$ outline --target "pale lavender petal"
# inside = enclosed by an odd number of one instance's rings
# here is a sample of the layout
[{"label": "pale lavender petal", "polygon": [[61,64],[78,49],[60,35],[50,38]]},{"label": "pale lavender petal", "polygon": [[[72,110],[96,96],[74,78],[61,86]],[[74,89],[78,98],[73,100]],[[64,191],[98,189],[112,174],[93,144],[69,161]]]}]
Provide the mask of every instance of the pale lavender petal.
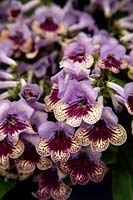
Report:
[{"label": "pale lavender petal", "polygon": [[133,82],[129,82],[131,83],[127,83],[124,87],[124,91],[125,97],[127,100],[129,96],[133,96]]},{"label": "pale lavender petal", "polygon": [[58,124],[50,121],[47,121],[43,123],[39,126],[38,131],[39,136],[44,139],[48,139],[52,137],[56,132],[57,130],[58,132]]},{"label": "pale lavender petal", "polygon": [[115,83],[111,82],[107,82],[107,87],[108,87],[114,90],[120,95],[123,97],[125,97],[124,90],[122,87]]},{"label": "pale lavender petal", "polygon": [[118,119],[114,112],[113,111],[111,107],[104,107],[103,110],[102,114],[102,118],[106,123],[108,125],[113,125],[114,126],[118,124]]}]

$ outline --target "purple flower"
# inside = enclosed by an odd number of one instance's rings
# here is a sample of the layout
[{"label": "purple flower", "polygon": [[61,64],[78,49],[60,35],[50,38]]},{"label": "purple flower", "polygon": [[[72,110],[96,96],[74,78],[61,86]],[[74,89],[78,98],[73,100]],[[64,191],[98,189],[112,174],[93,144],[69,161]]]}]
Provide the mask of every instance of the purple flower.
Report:
[{"label": "purple flower", "polygon": [[53,110],[55,104],[61,99],[62,99],[65,93],[67,86],[69,82],[69,80],[74,80],[72,79],[81,80],[87,78],[88,78],[89,74],[88,70],[84,71],[83,70],[78,73],[76,68],[63,68],[60,72],[55,75],[51,77],[51,81],[54,83],[52,87],[50,95],[46,96],[44,99],[45,104],[46,108],[47,111],[49,112]]},{"label": "purple flower", "polygon": [[80,144],[84,146],[92,145],[91,146],[92,151],[97,151],[99,152],[104,151],[108,148],[109,144],[110,143],[114,145],[121,145],[126,141],[127,137],[126,130],[119,124],[118,123],[118,119],[116,115],[115,115],[110,107],[105,107],[104,106],[103,111],[101,118],[96,124],[87,126],[84,128],[80,128],[76,131],[75,136]]},{"label": "purple flower", "polygon": [[106,172],[106,167],[104,163],[98,159],[96,161],[95,154],[96,153],[91,152],[88,148],[84,149],[83,150],[72,157],[66,162],[62,162],[58,164],[59,170],[63,173],[67,175],[70,174],[70,177],[73,184],[79,184],[83,185],[87,184],[90,180],[94,182],[101,182]]},{"label": "purple flower", "polygon": [[63,15],[64,17],[63,11],[60,7],[54,4],[53,3],[50,7],[42,6],[36,9],[35,13],[34,14],[34,19],[32,23],[32,28],[35,33],[40,35],[45,38],[55,40],[58,34],[61,33],[65,32],[65,25],[61,22],[63,22]]},{"label": "purple flower", "polygon": [[115,73],[118,73],[120,69],[124,69],[127,68],[128,65],[125,59],[124,58],[126,50],[124,46],[118,44],[115,44],[111,45],[103,45],[100,51],[101,59],[100,57],[97,63],[98,66],[103,69],[107,69]]},{"label": "purple flower", "polygon": [[4,100],[0,102],[0,109],[1,107],[0,114],[0,141],[4,140],[7,136],[10,142],[15,145],[18,142],[19,138],[19,134],[24,131],[27,132],[32,133],[33,131],[30,124],[29,125],[29,121],[28,121],[33,113],[34,110],[25,102],[21,100],[17,101],[11,102],[8,100]]},{"label": "purple flower", "polygon": [[28,103],[30,103],[34,102],[38,100],[41,94],[41,88],[36,84],[30,84],[28,83],[26,84],[22,87],[20,92],[20,96],[25,99]]},{"label": "purple flower", "polygon": [[0,62],[11,65],[16,65],[16,62],[11,58],[9,57],[11,57],[13,52],[12,51],[13,45],[10,41],[4,40],[0,43]]},{"label": "purple flower", "polygon": [[0,168],[7,169],[9,166],[9,158],[14,159],[18,158],[23,152],[24,150],[24,143],[19,140],[16,145],[9,144],[7,141],[4,141],[0,142]]},{"label": "purple flower", "polygon": [[42,123],[38,129],[38,133],[41,138],[42,138],[39,142],[36,147],[36,149],[39,155],[43,156],[47,156],[51,155],[52,160],[55,162],[61,161],[66,161],[69,159],[70,155],[70,153],[75,153],[79,151],[81,146],[78,144],[77,140],[73,140],[74,130],[74,128],[69,126],[64,123],[56,122],[56,123],[48,121],[47,121],[43,123]]},{"label": "purple flower", "polygon": [[13,49],[17,49],[21,50],[21,51],[26,53],[30,51],[32,47],[32,34],[30,30],[26,24],[25,25],[24,21],[18,21],[16,24],[12,25],[10,29],[9,30],[8,36],[8,40],[13,43]]},{"label": "purple flower", "polygon": [[118,102],[123,103],[126,107],[128,111],[132,116],[133,114],[133,82],[132,82],[125,84],[124,88],[123,88],[120,86],[112,82],[108,82],[107,85],[110,88],[117,92],[120,95],[115,95],[117,99]]},{"label": "purple flower", "polygon": [[36,150],[35,150],[34,146],[29,143],[26,143],[25,148],[25,150],[21,156],[22,157],[20,157],[15,161],[16,165],[16,167],[19,173],[30,173],[34,171],[37,165],[37,168],[41,170],[45,170],[51,167],[52,165],[52,161],[47,158],[41,156],[37,154]]},{"label": "purple flower", "polygon": [[[69,66],[71,64],[77,64],[77,71],[82,70],[82,68],[90,68],[92,65],[94,61],[92,56],[90,55],[93,51],[92,39],[88,37],[85,33],[80,33],[77,37],[68,44],[64,50],[64,55],[62,60],[60,64],[60,67],[67,67],[67,61]],[[65,60],[65,64],[64,62]],[[75,66],[76,68],[76,65]]]},{"label": "purple flower", "polygon": [[89,81],[81,81],[79,82],[75,80],[70,80],[67,87],[66,91],[63,98],[55,104],[55,105],[53,109],[54,113],[56,119],[61,122],[66,121],[66,123],[72,126],[73,127],[77,127],[81,124],[82,120],[89,124],[93,124],[97,122],[101,117],[102,111],[103,106],[100,103],[96,102],[97,96],[98,98],[98,93],[93,89]]},{"label": "purple flower", "polygon": [[38,184],[39,188],[37,192],[34,192],[32,193],[35,198],[39,199],[43,199],[45,200],[50,199],[51,196],[54,200],[66,200],[70,196],[71,190],[67,185],[63,183],[63,181],[59,178],[57,170],[55,168],[51,168],[47,170],[46,170],[39,174],[37,178],[38,182]]}]

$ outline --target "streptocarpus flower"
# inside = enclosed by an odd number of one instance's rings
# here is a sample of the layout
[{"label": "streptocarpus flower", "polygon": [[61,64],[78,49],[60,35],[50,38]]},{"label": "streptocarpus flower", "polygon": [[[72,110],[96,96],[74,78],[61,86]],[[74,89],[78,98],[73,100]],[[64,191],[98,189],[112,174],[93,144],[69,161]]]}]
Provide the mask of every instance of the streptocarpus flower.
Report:
[{"label": "streptocarpus flower", "polygon": [[118,101],[118,102],[123,103],[126,107],[128,111],[132,116],[133,114],[133,82],[128,82],[130,83],[125,84],[124,88],[123,88],[117,84],[112,82],[108,82],[107,85],[110,88],[117,92],[120,95],[115,95]]},{"label": "streptocarpus flower", "polygon": [[50,95],[49,95],[44,98],[45,106],[47,108],[45,108],[47,112],[49,112],[53,110],[54,106],[59,100],[58,96],[57,98],[58,94],[58,90],[59,92],[58,85],[56,84],[54,84],[51,90],[51,91]]},{"label": "streptocarpus flower", "polygon": [[92,65],[94,61],[93,56],[92,58],[91,54],[93,51],[92,39],[86,35],[87,34],[81,32],[77,37],[68,44],[64,50],[64,55],[62,61],[60,63],[60,67],[67,67],[67,62],[71,64],[77,63],[77,68],[79,71],[78,66],[82,68],[90,68]]},{"label": "streptocarpus flower", "polygon": [[11,50],[16,50],[16,49],[20,50],[25,53],[30,52],[30,51],[32,48],[33,41],[32,38],[32,34],[30,30],[24,21],[20,22],[19,20],[17,23],[12,25],[9,29],[9,31],[5,32],[5,33],[7,37],[8,41],[13,43],[13,49]]},{"label": "streptocarpus flower", "polygon": [[19,134],[24,131],[29,133],[33,133],[33,131],[30,124],[28,120],[29,120],[34,111],[27,103],[22,100],[11,102],[8,100],[4,100],[0,102],[0,141],[4,140],[7,137],[12,144],[17,144],[17,143],[19,139]]},{"label": "streptocarpus flower", "polygon": [[82,120],[87,123],[89,124],[93,124],[97,122],[101,117],[102,111],[103,106],[100,103],[96,102],[96,101],[98,94],[92,87],[89,81],[81,81],[79,82],[75,80],[70,80],[67,86],[67,88],[63,98],[54,105],[53,111],[56,119],[61,122],[66,121],[66,123],[73,127],[77,127],[81,124]]},{"label": "streptocarpus flower", "polygon": [[126,69],[128,65],[127,61],[124,58],[126,50],[124,46],[118,44],[115,44],[111,45],[103,45],[100,51],[101,58],[98,59],[97,64],[100,68],[112,71],[114,73],[118,73],[120,69]]},{"label": "streptocarpus flower", "polygon": [[89,77],[89,70],[85,69],[81,69],[81,66],[78,73],[77,68],[78,70],[77,65],[75,68],[74,65],[70,65],[71,67],[69,68],[67,64],[67,67],[63,68],[60,72],[55,75],[51,77],[51,82],[52,80],[53,84],[50,95],[46,96],[44,99],[45,104],[46,106],[46,110],[49,112],[53,110],[55,104],[61,99],[62,99],[65,93],[67,86],[69,82],[69,80],[71,80],[75,79],[80,81],[81,80],[85,79]]},{"label": "streptocarpus flower", "polygon": [[63,22],[63,20],[64,14],[62,9],[58,6],[54,4],[53,3],[50,7],[42,6],[36,9],[34,16],[34,19],[32,24],[32,28],[35,33],[40,35],[45,38],[55,40],[58,34],[65,32],[66,32],[65,26]]},{"label": "streptocarpus flower", "polygon": [[83,150],[72,157],[66,162],[62,162],[58,164],[58,167],[61,172],[67,175],[71,174],[70,175],[70,177],[73,184],[79,184],[83,185],[87,184],[90,180],[94,182],[100,182],[103,178],[106,172],[106,167],[104,163],[98,159],[95,158],[95,153],[93,153],[88,149],[89,147],[85,148],[87,149],[83,149]]},{"label": "streptocarpus flower", "polygon": [[96,151],[100,152],[105,150],[108,148],[109,144],[110,143],[114,145],[121,145],[126,141],[127,137],[126,130],[119,124],[118,123],[118,119],[116,115],[115,115],[110,107],[105,107],[104,106],[103,111],[101,118],[96,124],[90,125],[89,125],[85,128],[80,128],[76,131],[75,136],[80,144],[84,146],[92,145],[91,146],[92,151]]},{"label": "streptocarpus flower", "polygon": [[75,153],[79,151],[81,147],[75,138],[74,140],[73,138],[74,132],[74,128],[69,126],[64,123],[56,122],[56,123],[48,121],[47,121],[40,125],[40,126],[38,129],[38,133],[41,138],[42,138],[36,146],[36,149],[39,155],[43,156],[47,156],[51,155],[52,160],[55,162],[61,161],[66,161],[69,159],[70,155],[70,153]]},{"label": "streptocarpus flower", "polygon": [[15,159],[17,158],[23,153],[24,149],[24,143],[19,140],[17,144],[15,145],[13,145],[9,144],[6,140],[1,142],[0,143],[0,168],[7,169],[9,166],[9,158]]},{"label": "streptocarpus flower", "polygon": [[37,168],[41,170],[45,170],[51,167],[52,165],[52,164],[51,160],[45,157],[43,157],[37,154],[36,150],[35,150],[34,146],[29,143],[26,143],[25,148],[25,150],[23,154],[15,161],[17,169],[19,173],[30,173],[34,171],[37,165]]},{"label": "streptocarpus flower", "polygon": [[55,200],[67,200],[71,193],[71,188],[70,188],[66,185],[63,182],[58,175],[58,173],[56,169],[55,168],[51,168],[49,169],[44,171],[38,175],[37,180],[38,178],[38,184],[39,188],[37,192],[34,192],[32,193],[34,197],[39,199],[42,200],[47,200],[51,197]]},{"label": "streptocarpus flower", "polygon": [[36,84],[24,84],[26,85],[22,86],[20,93],[21,97],[23,97],[26,101],[30,103],[30,102],[34,102],[37,101],[41,94],[41,88]]}]

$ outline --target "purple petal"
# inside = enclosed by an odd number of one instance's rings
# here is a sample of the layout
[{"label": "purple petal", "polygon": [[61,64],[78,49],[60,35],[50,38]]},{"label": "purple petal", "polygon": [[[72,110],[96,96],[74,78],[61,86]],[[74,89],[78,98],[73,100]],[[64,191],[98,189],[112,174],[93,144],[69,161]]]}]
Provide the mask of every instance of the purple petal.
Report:
[{"label": "purple petal", "polygon": [[133,96],[133,82],[129,82],[131,83],[127,83],[124,87],[124,91],[125,97],[127,100],[129,96]]},{"label": "purple petal", "polygon": [[104,107],[103,110],[102,114],[102,118],[106,123],[106,124],[110,126],[111,124],[111,126],[114,125],[114,126],[118,124],[118,118],[117,117],[112,110],[112,108],[108,107]]},{"label": "purple petal", "polygon": [[50,121],[47,121],[43,123],[39,126],[38,131],[40,137],[44,139],[48,139],[52,137],[56,132],[57,130],[58,132],[58,124]]}]

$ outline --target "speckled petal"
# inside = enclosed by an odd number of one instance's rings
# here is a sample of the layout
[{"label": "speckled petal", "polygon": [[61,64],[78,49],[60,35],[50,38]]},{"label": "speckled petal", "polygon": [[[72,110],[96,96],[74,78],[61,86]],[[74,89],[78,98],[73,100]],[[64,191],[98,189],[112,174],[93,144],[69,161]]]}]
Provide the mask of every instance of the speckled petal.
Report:
[{"label": "speckled petal", "polygon": [[37,167],[41,170],[45,170],[51,167],[52,167],[52,163],[51,160],[45,157],[42,157],[42,155],[37,163]]},{"label": "speckled petal", "polygon": [[126,141],[127,137],[126,131],[123,126],[122,127],[119,123],[117,126],[110,128],[112,130],[113,134],[111,136],[110,140],[111,144],[115,145],[119,145],[117,146],[121,145]]},{"label": "speckled petal", "polygon": [[55,162],[65,162],[69,159],[70,155],[70,154],[69,150],[65,149],[64,151],[62,150],[58,151],[60,150],[55,151],[51,151],[51,159]]},{"label": "speckled petal", "polygon": [[24,147],[25,149],[24,144],[24,143],[20,141],[16,144],[17,145],[12,146],[12,150],[10,154],[9,152],[9,157],[13,159],[15,159],[19,157],[24,151]]},{"label": "speckled petal", "polygon": [[58,121],[62,122],[65,121],[66,117],[67,119],[67,113],[66,115],[65,109],[69,106],[61,101],[58,101],[55,105],[53,110],[54,112],[55,117]]},{"label": "speckled petal", "polygon": [[85,172],[87,171],[83,171],[82,169],[78,171],[77,170],[73,170],[70,174],[70,177],[73,184],[77,184],[84,185],[88,183],[90,179],[90,177],[88,173]]},{"label": "speckled petal", "polygon": [[68,117],[70,118],[67,117],[66,123],[71,126],[73,127],[77,127],[80,126],[80,125],[82,121],[82,117],[79,117],[75,116],[73,117]]},{"label": "speckled petal", "polygon": [[94,169],[93,171],[92,169],[91,175],[90,173],[91,179],[94,183],[95,182],[100,182],[103,178],[105,176],[106,170],[106,165],[102,162],[98,162],[100,163],[97,163]]},{"label": "speckled petal", "polygon": [[87,129],[83,128],[79,128],[75,133],[75,137],[77,138],[79,144],[81,144],[83,146],[87,146],[91,143],[90,142],[89,138],[87,134]]},{"label": "speckled petal", "polygon": [[68,175],[71,171],[71,169],[70,169],[68,164],[66,163],[68,162],[61,162],[59,163],[58,164],[59,170],[64,174]]},{"label": "speckled petal", "polygon": [[54,84],[51,91],[50,95],[45,97],[44,100],[45,104],[45,108],[47,112],[49,112],[53,110],[54,106],[59,100],[57,96],[58,94],[58,86],[55,84]]},{"label": "speckled petal", "polygon": [[50,150],[48,144],[49,143],[44,140],[39,140],[41,141],[37,144],[36,149],[37,153],[40,155],[45,157],[50,155]]},{"label": "speckled petal", "polygon": [[64,200],[68,199],[69,195],[70,196],[72,189],[66,185],[62,182],[61,181],[59,187],[53,188],[51,190],[51,197],[55,200]]},{"label": "speckled petal", "polygon": [[1,155],[0,158],[0,168],[5,169],[7,169],[9,166],[9,159],[7,155]]},{"label": "speckled petal", "polygon": [[75,137],[74,136],[71,140],[71,147],[70,151],[71,153],[75,153],[79,151],[80,151],[81,147],[81,145],[79,143],[77,138]]},{"label": "speckled petal", "polygon": [[35,164],[29,160],[16,160],[16,165],[17,169],[19,172],[20,173],[30,173],[34,171],[35,169]]},{"label": "speckled petal", "polygon": [[101,139],[91,142],[91,148],[93,152],[95,151],[100,152],[104,151],[108,148],[109,144],[109,139],[103,140],[101,137]]},{"label": "speckled petal", "polygon": [[102,104],[96,103],[97,104],[93,105],[92,106],[88,112],[84,117],[83,115],[83,119],[86,123],[90,124],[94,124],[95,123],[101,118],[102,112],[103,107]]}]

